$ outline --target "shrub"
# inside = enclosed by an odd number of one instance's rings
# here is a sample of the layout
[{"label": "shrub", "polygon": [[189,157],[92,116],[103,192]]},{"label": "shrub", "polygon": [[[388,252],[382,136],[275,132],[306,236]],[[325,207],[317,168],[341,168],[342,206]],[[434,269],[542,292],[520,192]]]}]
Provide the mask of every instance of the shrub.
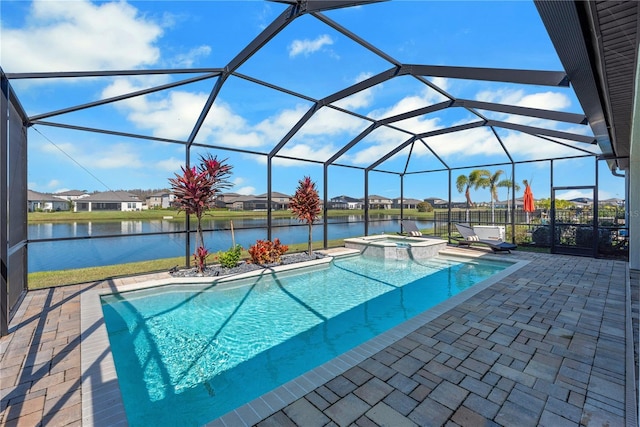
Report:
[{"label": "shrub", "polygon": [[201,246],[198,246],[194,254],[194,260],[198,272],[203,272],[206,265],[206,259],[209,255],[209,253],[207,249]]},{"label": "shrub", "polygon": [[242,246],[236,243],[235,247],[231,247],[230,249],[225,252],[219,252],[216,257],[219,261],[221,266],[225,268],[232,268],[236,266],[240,260],[242,250]]},{"label": "shrub", "polygon": [[251,246],[248,251],[251,258],[251,262],[262,265],[267,264],[281,263],[281,255],[288,251],[288,246],[281,244],[277,237],[273,242],[266,240],[257,240],[255,245]]},{"label": "shrub", "polygon": [[[188,215],[195,215],[197,220],[196,227],[196,245],[198,249],[194,255],[194,259],[199,259],[201,255],[197,251],[204,248],[204,243],[201,219],[207,210],[214,207],[217,195],[224,189],[229,188],[233,185],[229,180],[231,173],[232,167],[226,164],[226,159],[218,162],[217,157],[209,155],[200,157],[201,163],[196,167],[181,167],[182,174],[174,174],[175,178],[170,178],[171,190],[175,197],[174,205],[179,211],[183,211]],[[196,262],[199,273],[205,262]]]},{"label": "shrub", "polygon": [[429,202],[424,201],[419,203],[416,206],[418,212],[431,212],[434,210],[432,206]]},{"label": "shrub", "polygon": [[551,227],[547,225],[543,225],[535,228],[532,233],[531,238],[532,240],[537,246],[550,247],[552,242]]},{"label": "shrub", "polygon": [[299,184],[294,195],[291,199],[289,206],[291,211],[295,214],[299,221],[308,223],[308,254],[312,256],[312,229],[314,221],[317,219],[321,211],[321,205],[319,196],[315,184],[308,175],[298,182]]}]

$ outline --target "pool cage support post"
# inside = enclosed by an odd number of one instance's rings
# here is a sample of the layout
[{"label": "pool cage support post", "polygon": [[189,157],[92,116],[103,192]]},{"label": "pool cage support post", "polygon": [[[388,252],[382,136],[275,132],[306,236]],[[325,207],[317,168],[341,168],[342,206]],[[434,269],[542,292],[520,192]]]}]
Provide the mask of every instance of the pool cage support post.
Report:
[{"label": "pool cage support post", "polygon": [[593,194],[593,216],[594,214],[593,223],[593,249],[592,256],[597,259],[598,255],[599,231],[599,211],[598,204],[599,206],[598,194],[598,182],[599,184],[598,173],[599,169],[598,160],[597,156],[594,156],[595,183]]},{"label": "pool cage support post", "polygon": [[364,172],[364,207],[363,205],[364,211],[364,235],[367,236],[369,235],[369,200],[368,175],[369,171],[365,169]]},{"label": "pool cage support post", "polygon": [[556,231],[555,233],[555,203],[554,180],[554,161],[552,158],[550,161],[550,196],[549,219],[550,233],[551,239],[550,243],[551,247],[551,252],[552,254],[555,246]]},{"label": "pool cage support post", "polygon": [[323,208],[323,249],[327,250],[328,246],[328,221],[327,223],[328,205],[329,202],[328,197],[328,165],[325,163],[323,166],[323,201],[324,199]]},{"label": "pool cage support post", "polygon": [[8,80],[0,69],[1,86],[0,103],[0,130],[0,157],[2,164],[0,171],[0,228],[0,269],[0,336],[4,336],[8,334],[9,315],[8,278],[8,209],[7,209],[9,193],[7,189],[8,179],[8,119],[8,99],[9,89]]},{"label": "pool cage support post", "polygon": [[[451,242],[451,224],[452,202],[452,170],[448,167],[448,199],[447,222],[447,233],[448,241]],[[434,225],[435,228],[435,222]],[[435,213],[435,208],[434,211]]]},{"label": "pool cage support post", "polygon": [[404,230],[403,229],[402,221],[404,220],[404,174],[400,174],[400,226],[400,230],[401,234]]},{"label": "pool cage support post", "polygon": [[268,154],[267,159],[267,219],[267,240],[271,241],[272,237],[272,214],[271,210],[272,194],[272,156]]},{"label": "pool cage support post", "polygon": [[512,232],[512,237],[511,241],[515,244],[516,240],[515,212],[516,206],[516,190],[515,185],[516,187],[515,174],[515,164],[513,161],[511,164],[511,180],[512,192],[511,199],[512,197],[511,204],[511,210],[507,214],[511,217],[507,219],[510,223]]},{"label": "pool cage support post", "polygon": [[[185,228],[186,232],[185,241],[185,267],[189,268],[191,261],[191,254],[190,250],[191,244],[191,224],[190,215],[186,212],[185,219]],[[185,156],[185,167],[188,168],[190,167],[190,145],[186,145]]]}]

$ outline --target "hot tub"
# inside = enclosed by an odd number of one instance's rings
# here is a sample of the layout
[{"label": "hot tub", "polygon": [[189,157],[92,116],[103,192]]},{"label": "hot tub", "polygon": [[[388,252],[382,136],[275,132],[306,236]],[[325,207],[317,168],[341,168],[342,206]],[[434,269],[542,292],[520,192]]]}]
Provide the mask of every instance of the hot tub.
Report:
[{"label": "hot tub", "polygon": [[344,240],[346,248],[359,250],[362,255],[366,256],[390,259],[424,259],[434,257],[447,246],[447,241],[442,239],[418,237],[410,237],[386,235],[375,235],[353,238],[349,238]]}]

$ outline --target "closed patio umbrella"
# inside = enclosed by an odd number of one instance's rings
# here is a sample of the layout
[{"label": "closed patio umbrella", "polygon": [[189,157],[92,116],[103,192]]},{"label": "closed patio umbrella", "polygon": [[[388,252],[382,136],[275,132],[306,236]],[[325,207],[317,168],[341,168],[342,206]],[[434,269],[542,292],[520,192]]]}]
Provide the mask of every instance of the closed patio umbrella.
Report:
[{"label": "closed patio umbrella", "polygon": [[530,213],[535,211],[535,207],[533,194],[530,186],[527,180],[524,180],[525,188],[524,192],[523,203],[524,210],[526,213],[527,223],[530,223],[529,214]]}]

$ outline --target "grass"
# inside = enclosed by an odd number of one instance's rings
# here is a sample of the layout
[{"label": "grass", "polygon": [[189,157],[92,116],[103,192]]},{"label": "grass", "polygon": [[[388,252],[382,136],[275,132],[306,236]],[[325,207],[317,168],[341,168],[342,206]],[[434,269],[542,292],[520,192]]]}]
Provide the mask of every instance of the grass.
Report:
[{"label": "grass", "polygon": [[[74,284],[91,282],[126,276],[163,271],[167,271],[176,265],[182,267],[185,263],[185,257],[178,257],[105,266],[30,273],[28,277],[28,289],[37,289]],[[163,219],[172,215],[172,221],[184,221],[184,214],[174,210],[162,209],[124,212],[118,211],[81,212],[32,212],[27,215],[29,223],[50,222],[106,221],[145,220]],[[266,217],[267,212],[261,211],[241,211],[213,210],[208,212],[206,216],[223,219]],[[415,209],[404,209],[404,215],[425,220],[431,220],[435,217],[433,212],[419,212]],[[351,215],[364,215],[364,210],[328,210],[327,217],[333,217]],[[371,216],[379,214],[399,216],[401,209],[390,209],[386,210],[369,210]],[[307,250],[307,243],[289,245],[289,252],[301,252]],[[292,217],[291,211],[272,211],[273,217]],[[344,245],[344,241],[340,239],[328,241],[328,247],[339,247]],[[313,244],[314,249],[322,249],[322,243],[318,241]],[[248,254],[245,249],[242,255],[244,259],[248,258]],[[426,233],[431,230],[422,230]]]},{"label": "grass", "polygon": [[[28,223],[48,222],[109,221],[138,220],[155,220],[184,221],[185,214],[176,210],[162,209],[154,209],[138,211],[109,211],[75,212],[64,211],[54,212],[28,212]],[[258,218],[267,216],[267,211],[231,211],[224,209],[210,210],[204,218],[226,219],[243,218]],[[327,210],[327,217],[335,217],[349,215],[364,215],[364,210]],[[434,212],[419,212],[415,209],[405,209],[403,214],[421,219],[434,219]],[[369,215],[400,215],[400,209],[388,209],[386,210],[370,210]],[[290,218],[294,215],[288,210],[272,211],[272,217],[279,218]],[[164,217],[173,217],[169,219]]]},{"label": "grass", "polygon": [[[28,289],[33,290],[75,284],[106,280],[126,276],[166,271],[175,266],[184,267],[185,261],[185,257],[176,257],[161,259],[105,266],[74,269],[39,272],[28,274]],[[289,253],[306,251],[308,247],[307,243],[289,245]],[[344,241],[340,239],[328,241],[328,247],[338,247],[344,245]],[[321,249],[323,245],[321,241],[313,243],[314,250]],[[243,259],[249,259],[248,251],[244,250],[242,254]],[[212,255],[209,259],[209,263],[216,263]]]}]

